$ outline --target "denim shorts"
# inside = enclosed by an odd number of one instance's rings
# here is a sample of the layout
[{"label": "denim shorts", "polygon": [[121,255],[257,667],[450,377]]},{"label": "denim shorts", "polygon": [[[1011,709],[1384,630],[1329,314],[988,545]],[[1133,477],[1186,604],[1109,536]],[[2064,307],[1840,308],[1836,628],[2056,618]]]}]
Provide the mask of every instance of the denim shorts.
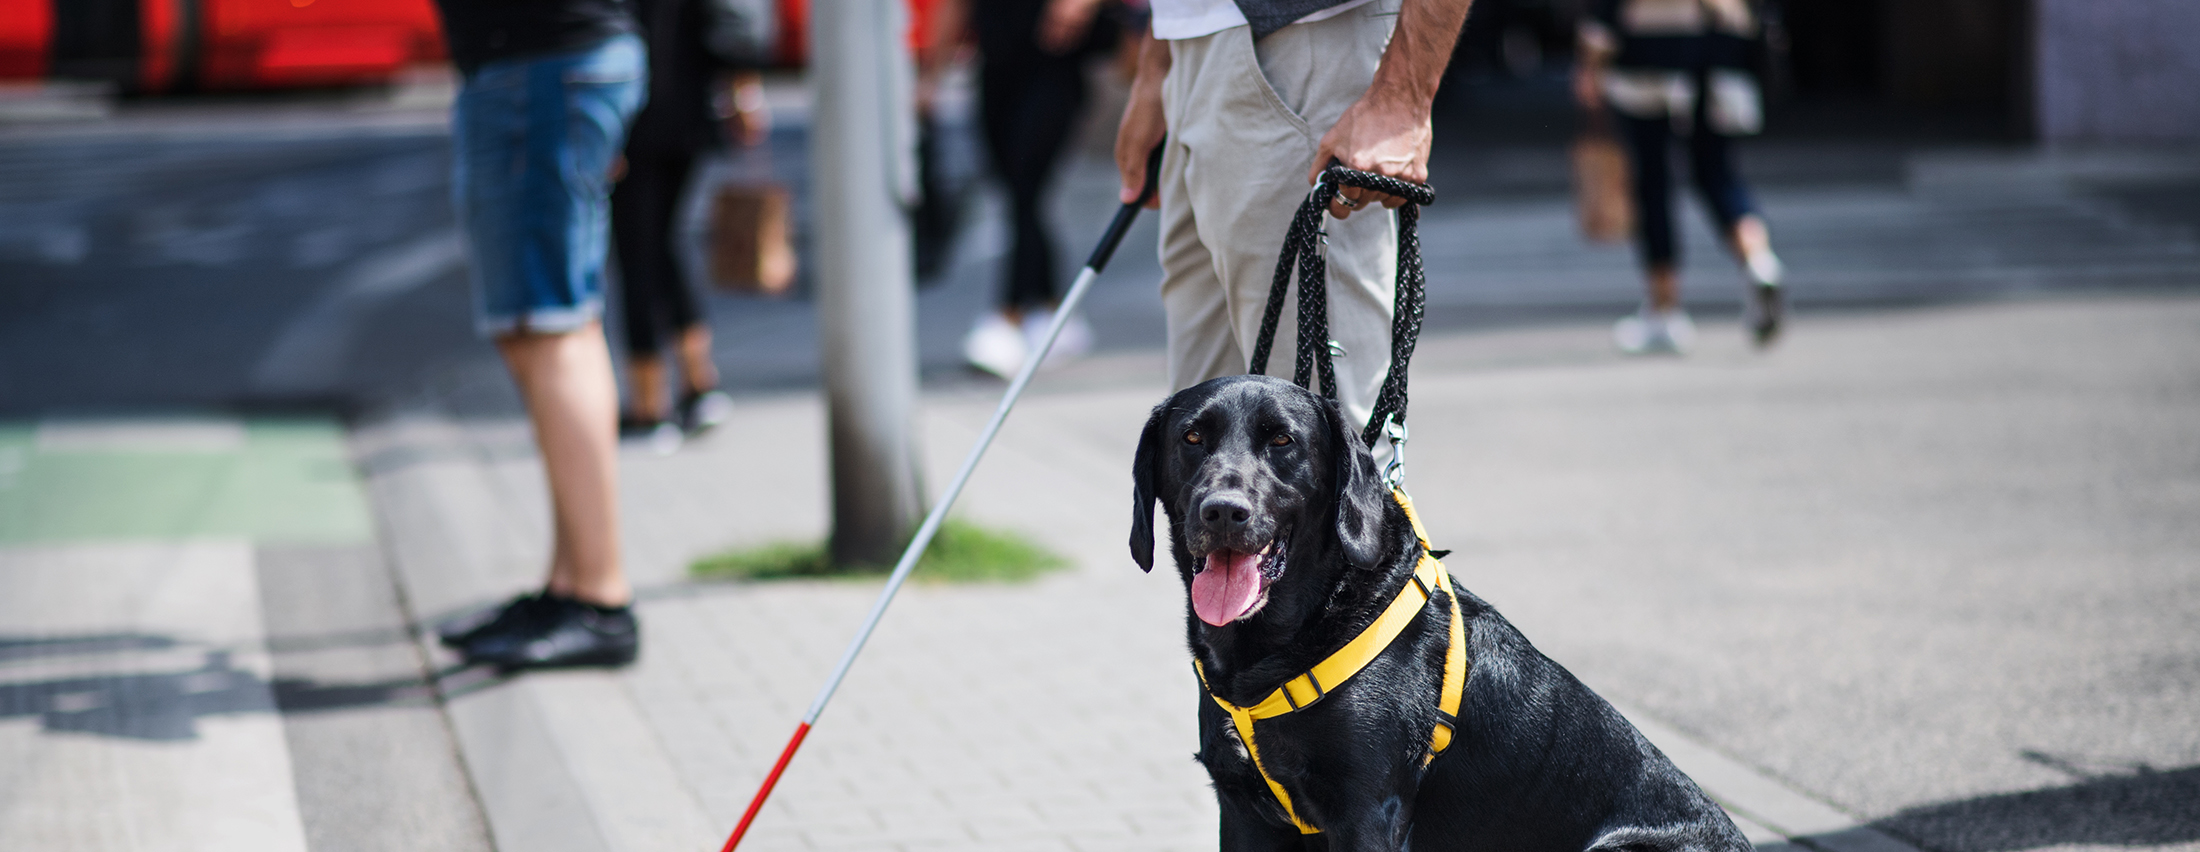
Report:
[{"label": "denim shorts", "polygon": [[487,337],[529,332],[558,333],[579,329],[601,317],[608,224],[609,171],[623,144],[627,124],[646,94],[646,54],[640,38],[624,34],[580,51],[487,63],[466,78],[454,106],[455,205],[468,242],[474,284],[476,328]]}]

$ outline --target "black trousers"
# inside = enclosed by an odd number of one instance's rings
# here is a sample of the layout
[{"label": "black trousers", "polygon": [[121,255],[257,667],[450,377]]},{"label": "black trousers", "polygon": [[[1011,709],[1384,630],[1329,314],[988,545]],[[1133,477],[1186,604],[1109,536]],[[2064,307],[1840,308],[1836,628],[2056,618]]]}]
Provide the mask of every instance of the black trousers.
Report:
[{"label": "black trousers", "polygon": [[1034,307],[1057,299],[1054,250],[1043,216],[1043,196],[1087,96],[1082,60],[1078,55],[1054,56],[1028,49],[986,55],[981,69],[980,110],[992,167],[1009,189],[1013,226],[1013,247],[1008,257],[1000,305],[1009,308]]},{"label": "black trousers", "polygon": [[[1637,238],[1642,261],[1648,266],[1671,265],[1678,257],[1672,213],[1672,169],[1670,145],[1675,136],[1671,121],[1663,117],[1646,119],[1617,115],[1629,149],[1633,178],[1633,197],[1638,215]],[[1710,129],[1700,108],[1685,139],[1691,177],[1723,236],[1741,217],[1756,212],[1754,202],[1734,167],[1730,138]]]},{"label": "black trousers", "polygon": [[619,293],[627,350],[632,356],[646,358],[659,356],[671,337],[703,321],[702,305],[694,288],[684,275],[674,249],[682,193],[696,162],[695,152],[679,150],[640,152],[629,146],[627,172],[611,193],[611,222],[620,273]]}]

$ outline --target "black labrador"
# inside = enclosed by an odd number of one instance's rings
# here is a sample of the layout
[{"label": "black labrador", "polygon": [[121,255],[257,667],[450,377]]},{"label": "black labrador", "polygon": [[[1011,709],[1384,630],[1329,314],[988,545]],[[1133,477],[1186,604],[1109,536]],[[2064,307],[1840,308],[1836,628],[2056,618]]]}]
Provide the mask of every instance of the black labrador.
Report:
[{"label": "black labrador", "polygon": [[[1200,752],[1220,799],[1222,850],[1310,849],[1523,852],[1746,850],[1752,848],[1725,813],[1607,703],[1538,650],[1488,604],[1461,591],[1469,671],[1456,735],[1449,749],[1423,769],[1437,710],[1451,608],[1439,590],[1411,625],[1365,669],[1303,710],[1257,723],[1255,738],[1263,766],[1320,834],[1301,835],[1268,787],[1227,714],[1208,699],[1200,702]],[[1403,510],[1381,483],[1374,461],[1337,405],[1287,381],[1252,375],[1216,379],[1179,392],[1153,410],[1136,451],[1132,555],[1143,570],[1153,563],[1152,502],[1159,501],[1170,522],[1169,545],[1190,597],[1189,644],[1214,695],[1249,706],[1355,637],[1408,583],[1423,549]]]}]

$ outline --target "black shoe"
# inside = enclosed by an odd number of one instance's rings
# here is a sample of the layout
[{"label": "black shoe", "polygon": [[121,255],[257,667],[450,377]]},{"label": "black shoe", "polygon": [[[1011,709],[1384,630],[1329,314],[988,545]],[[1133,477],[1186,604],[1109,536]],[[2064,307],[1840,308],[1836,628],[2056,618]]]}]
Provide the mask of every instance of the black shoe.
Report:
[{"label": "black shoe", "polygon": [[1783,295],[1779,286],[1751,284],[1751,297],[1745,311],[1745,319],[1755,345],[1761,348],[1771,345],[1778,337],[1784,316]]},{"label": "black shoe", "polygon": [[507,632],[532,622],[545,608],[547,592],[533,592],[518,596],[500,607],[483,609],[447,620],[439,624],[436,629],[440,643],[452,649],[461,649],[482,636],[495,632]]},{"label": "black shoe", "polygon": [[682,441],[682,435],[679,427],[662,419],[642,417],[628,413],[621,413],[618,422],[618,436],[621,441],[641,445],[660,455],[666,455],[677,451]]},{"label": "black shoe", "polygon": [[681,429],[688,436],[696,436],[723,422],[731,415],[734,404],[730,396],[719,390],[713,388],[708,390],[686,392],[678,402],[676,410]]},{"label": "black shoe", "polygon": [[545,596],[550,603],[539,617],[517,630],[484,634],[465,646],[468,662],[490,664],[505,670],[578,666],[621,666],[633,662],[638,655],[639,635],[637,622],[629,608],[604,609],[566,598]]}]

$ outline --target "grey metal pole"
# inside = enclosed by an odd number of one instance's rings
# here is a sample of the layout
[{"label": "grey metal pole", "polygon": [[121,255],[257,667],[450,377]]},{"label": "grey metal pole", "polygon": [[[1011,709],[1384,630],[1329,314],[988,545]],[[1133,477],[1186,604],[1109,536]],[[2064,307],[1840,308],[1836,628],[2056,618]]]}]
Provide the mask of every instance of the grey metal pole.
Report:
[{"label": "grey metal pole", "polygon": [[905,210],[915,195],[915,123],[911,61],[905,44],[906,14],[902,0],[834,0],[811,4],[809,69],[813,98],[811,141],[818,269],[817,292],[824,378],[828,396],[833,514],[830,554],[835,563],[890,564],[924,511],[914,429],[917,390],[910,240]]}]

